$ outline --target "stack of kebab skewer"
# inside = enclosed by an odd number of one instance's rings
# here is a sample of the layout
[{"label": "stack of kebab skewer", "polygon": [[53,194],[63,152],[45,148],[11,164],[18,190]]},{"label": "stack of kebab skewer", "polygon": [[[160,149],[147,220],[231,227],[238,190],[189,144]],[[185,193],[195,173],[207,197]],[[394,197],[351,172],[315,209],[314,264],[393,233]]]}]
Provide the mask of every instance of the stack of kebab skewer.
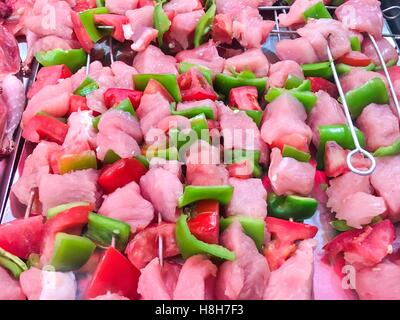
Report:
[{"label": "stack of kebab skewer", "polygon": [[[29,101],[22,117],[23,138],[37,146],[25,162],[18,181],[11,189],[14,202],[27,206],[26,215],[0,227],[1,267],[2,299],[355,299],[400,299],[396,280],[400,278],[400,267],[397,255],[395,224],[399,221],[400,207],[397,195],[400,158],[397,90],[397,52],[382,36],[383,17],[377,0],[350,0],[335,10],[336,20],[321,2],[296,0],[288,12],[279,16],[280,26],[294,28],[300,38],[279,41],[276,52],[281,61],[271,64],[260,48],[276,24],[261,18],[257,7],[272,5],[267,1],[165,1],[107,1],[103,4],[86,1],[73,4],[60,1],[35,2],[32,9],[39,21],[43,19],[39,5],[53,6],[71,26],[72,40],[76,38],[82,48],[34,48],[32,52],[42,66],[28,94]],[[111,57],[110,67],[90,59],[104,34],[124,43],[123,61]],[[318,203],[332,211],[317,213],[339,234],[316,248],[317,227],[303,222],[315,214]],[[343,267],[354,271],[356,287],[342,288]],[[57,287],[45,285],[56,280]]]}]

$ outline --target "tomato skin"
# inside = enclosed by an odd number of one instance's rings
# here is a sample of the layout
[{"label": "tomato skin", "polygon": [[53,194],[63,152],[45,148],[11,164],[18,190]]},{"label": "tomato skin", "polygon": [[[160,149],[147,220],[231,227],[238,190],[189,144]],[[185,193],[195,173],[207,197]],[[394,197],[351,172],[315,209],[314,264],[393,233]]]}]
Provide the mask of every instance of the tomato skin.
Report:
[{"label": "tomato skin", "polygon": [[77,95],[72,95],[70,98],[70,102],[69,113],[77,112],[80,111],[89,110],[87,103],[86,97]]},{"label": "tomato skin", "polygon": [[196,68],[192,68],[185,73],[179,75],[177,80],[181,91],[182,101],[187,101],[202,100],[209,99],[214,101],[217,100],[217,95],[210,84],[207,81],[200,71],[199,72]]},{"label": "tomato skin", "polygon": [[209,200],[204,200],[202,201],[198,201],[195,205],[194,213],[194,217],[188,221],[188,225],[191,232],[196,238],[207,243],[218,244],[219,238],[219,204],[217,201]]},{"label": "tomato skin", "polygon": [[143,93],[144,94],[152,94],[159,93],[167,100],[171,103],[175,101],[173,97],[170,94],[164,87],[163,85],[162,85],[157,81],[153,79],[150,79]]},{"label": "tomato skin", "polygon": [[122,25],[127,24],[129,21],[127,17],[125,16],[114,14],[97,14],[99,15],[94,15],[94,22],[97,24],[109,26],[113,26],[114,28],[112,35],[113,38],[120,42],[124,42],[125,39],[123,30]]},{"label": "tomato skin", "polygon": [[36,80],[32,85],[29,90],[27,94],[27,98],[30,99],[44,87],[48,85],[56,84],[59,79],[64,79],[70,77],[72,74],[68,67],[65,65],[54,65],[56,66],[41,67],[37,75]]},{"label": "tomato skin", "polygon": [[107,108],[110,108],[118,104],[122,101],[126,99],[129,99],[132,105],[135,110],[139,107],[141,99],[143,95],[143,93],[139,91],[135,90],[120,88],[110,88],[105,91],[103,95],[105,104]]},{"label": "tomato skin", "polygon": [[307,137],[304,136],[300,134],[294,133],[295,134],[291,134],[284,136],[280,137],[271,144],[271,149],[276,147],[280,149],[282,151],[284,145],[288,145],[297,149],[301,151],[308,152],[309,152],[309,149]]},{"label": "tomato skin", "polygon": [[98,180],[99,184],[107,194],[111,193],[117,189],[133,181],[139,183],[141,177],[146,173],[148,169],[139,161],[133,158],[131,159],[121,159],[106,168],[101,174]]},{"label": "tomato skin", "polygon": [[62,144],[68,131],[68,125],[50,116],[40,115],[35,115],[26,125],[23,130],[22,136],[27,140],[36,143],[40,142],[41,140],[45,140],[57,143]]},{"label": "tomato skin", "polygon": [[271,271],[278,269],[286,260],[289,256],[295,252],[297,248],[296,241],[313,238],[316,234],[319,228],[303,223],[293,222],[272,217],[265,218],[267,230],[272,234],[272,241],[264,248],[264,255],[268,262]]},{"label": "tomato skin", "polygon": [[258,92],[256,87],[250,86],[244,86],[231,89],[229,95],[229,105],[237,108],[241,110],[251,110],[260,111],[262,110],[258,102]]},{"label": "tomato skin", "polygon": [[0,247],[12,254],[17,256],[23,259],[27,259],[31,253],[40,253],[44,229],[43,218],[40,214],[40,216],[36,216],[25,219],[18,219],[8,223],[0,225]]},{"label": "tomato skin", "polygon": [[339,94],[338,90],[335,84],[323,78],[315,77],[309,77],[306,79],[310,80],[311,84],[311,91],[315,93],[316,93],[321,90],[322,90],[326,92],[332,97],[336,99],[337,97],[338,99]]},{"label": "tomato skin", "polygon": [[250,160],[246,159],[245,160],[231,164],[228,165],[228,168],[229,176],[243,179],[247,179],[252,177],[252,164]]},{"label": "tomato skin", "polygon": [[90,54],[90,52],[93,48],[94,46],[93,42],[90,37],[83,25],[81,21],[78,13],[72,10],[71,14],[71,18],[73,25],[73,29],[76,36],[82,47],[86,52],[86,53]]},{"label": "tomato skin", "polygon": [[356,67],[363,67],[368,66],[372,62],[370,58],[364,54],[360,52],[356,51],[352,51],[337,60],[337,63],[341,63]]},{"label": "tomato skin", "polygon": [[118,294],[133,300],[138,298],[137,289],[138,282],[140,275],[140,271],[134,266],[131,263],[126,257],[113,247],[109,247],[105,252],[99,263],[86,292],[86,298],[91,299],[109,292]]}]

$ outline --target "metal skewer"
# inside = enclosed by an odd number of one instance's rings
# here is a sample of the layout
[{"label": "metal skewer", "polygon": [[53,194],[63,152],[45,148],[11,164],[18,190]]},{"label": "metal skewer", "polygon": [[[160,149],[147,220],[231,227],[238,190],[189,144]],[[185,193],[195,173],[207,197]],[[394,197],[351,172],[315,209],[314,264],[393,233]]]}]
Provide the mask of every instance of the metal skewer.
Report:
[{"label": "metal skewer", "polygon": [[[158,235],[158,254],[160,266],[163,267],[164,263],[163,246],[163,237],[160,235]],[[160,212],[158,212],[158,224],[159,226],[162,222],[162,217]]]}]

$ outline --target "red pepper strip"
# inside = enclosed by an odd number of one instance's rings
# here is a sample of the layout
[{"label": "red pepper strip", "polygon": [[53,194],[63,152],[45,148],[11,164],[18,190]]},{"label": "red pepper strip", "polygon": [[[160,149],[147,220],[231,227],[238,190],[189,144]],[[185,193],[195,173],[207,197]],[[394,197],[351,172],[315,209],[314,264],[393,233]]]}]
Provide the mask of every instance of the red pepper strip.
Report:
[{"label": "red pepper strip", "polygon": [[278,269],[286,260],[289,256],[293,254],[297,248],[296,241],[308,239],[314,237],[318,231],[317,227],[301,223],[293,222],[271,217],[265,218],[267,230],[272,234],[272,241],[264,248],[264,255],[268,262],[271,271]]},{"label": "red pepper strip", "polygon": [[357,67],[365,67],[371,64],[371,60],[369,57],[362,53],[357,51],[352,51],[337,60],[337,63],[341,63],[352,66]]},{"label": "red pepper strip", "polygon": [[204,200],[196,202],[194,210],[194,217],[188,221],[188,225],[191,232],[196,238],[207,243],[214,244],[218,244],[219,240],[219,205],[218,201],[208,200]]},{"label": "red pepper strip", "polygon": [[359,230],[357,229],[344,232],[337,236],[324,247],[325,252],[331,262],[334,262],[339,254],[343,252],[351,255],[356,262],[358,267],[365,267],[374,266],[383,260],[388,255],[389,251],[388,249],[395,239],[395,230],[392,222],[388,220],[384,220],[372,226],[367,226],[363,229]]},{"label": "red pepper strip", "polygon": [[94,15],[94,20],[95,24],[97,24],[114,27],[112,35],[113,38],[120,42],[124,42],[125,39],[123,30],[122,25],[126,24],[130,21],[128,19],[125,15],[109,14],[97,14],[99,15]]},{"label": "red pepper strip", "polygon": [[50,116],[40,115],[35,115],[27,124],[23,130],[22,136],[27,140],[36,143],[40,142],[41,140],[45,140],[58,143],[59,144],[63,143],[68,130],[68,125]]},{"label": "red pepper strip", "polygon": [[182,101],[188,101],[209,99],[214,101],[217,100],[217,95],[212,87],[198,69],[192,68],[185,73],[179,75],[177,79],[179,87],[181,91]]},{"label": "red pepper strip", "polygon": [[167,89],[165,89],[163,85],[162,85],[157,81],[153,79],[150,79],[143,93],[144,94],[150,94],[159,93],[167,100],[171,103],[175,101],[173,97],[170,94]]},{"label": "red pepper strip", "polygon": [[322,90],[326,92],[332,97],[336,99],[337,97],[338,99],[339,94],[338,90],[335,84],[323,78],[315,77],[309,77],[306,79],[310,80],[311,84],[311,91],[315,93],[316,93],[321,90]]},{"label": "red pepper strip", "polygon": [[95,208],[92,204],[87,206],[77,206],[61,212],[56,215],[50,219],[47,220],[44,226],[44,232],[42,248],[41,255],[41,262],[45,264],[49,262],[52,257],[54,245],[54,241],[55,237],[58,232],[73,233],[79,235],[83,226],[88,223],[88,218],[89,212]]},{"label": "red pepper strip", "polygon": [[118,294],[133,300],[138,297],[137,288],[140,272],[137,268],[134,267],[126,257],[113,247],[109,247],[106,251],[100,261],[86,292],[86,298],[91,299],[109,292]]},{"label": "red pepper strip", "polygon": [[116,88],[110,88],[105,91],[103,95],[105,104],[107,108],[111,108],[118,104],[122,101],[128,98],[130,101],[135,110],[139,107],[141,99],[143,95],[144,94],[140,91],[128,89]]},{"label": "red pepper strip", "polygon": [[87,103],[86,97],[77,95],[72,95],[70,98],[69,114],[70,113],[76,112],[80,111],[89,110]]},{"label": "red pepper strip", "polygon": [[29,91],[28,90],[27,98],[30,99],[45,86],[55,84],[57,83],[59,79],[64,79],[70,77],[72,74],[68,67],[65,65],[57,65],[53,66],[45,67],[41,67],[37,75],[36,80],[32,85]]},{"label": "red pepper strip", "polygon": [[27,259],[31,253],[40,253],[44,227],[43,220],[43,216],[30,217],[26,219],[17,219],[8,223],[0,225],[0,247],[10,253],[23,259]]},{"label": "red pepper strip", "polygon": [[96,8],[96,0],[77,0],[76,3],[76,4],[73,8],[74,11],[79,12],[84,11],[90,9]]},{"label": "red pepper strip", "polygon": [[83,49],[88,53],[90,53],[93,48],[94,45],[88,33],[84,27],[78,13],[74,11],[71,12],[71,17],[75,34]]},{"label": "red pepper strip", "polygon": [[108,194],[125,185],[133,181],[139,183],[140,178],[146,173],[148,169],[139,161],[133,158],[131,159],[121,159],[115,162],[106,168],[101,174],[98,180],[99,185],[103,188],[104,192]]},{"label": "red pepper strip", "polygon": [[262,183],[266,191],[269,192],[271,191],[271,182],[268,176],[269,175],[266,175],[262,177]]},{"label": "red pepper strip", "polygon": [[256,87],[250,86],[242,86],[244,87],[231,88],[229,95],[229,105],[236,107],[241,110],[253,110],[260,111],[262,110],[258,102],[258,92]]}]

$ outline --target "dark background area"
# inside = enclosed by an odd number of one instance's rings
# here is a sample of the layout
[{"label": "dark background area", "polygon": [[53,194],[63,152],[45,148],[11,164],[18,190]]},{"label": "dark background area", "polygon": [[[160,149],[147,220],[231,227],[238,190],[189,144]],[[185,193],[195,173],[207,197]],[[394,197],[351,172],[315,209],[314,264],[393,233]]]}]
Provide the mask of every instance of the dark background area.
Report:
[{"label": "dark background area", "polygon": [[[392,32],[392,33],[399,34],[400,34],[400,17],[396,18],[398,19],[392,20],[387,20]],[[381,5],[382,9],[388,8],[388,7],[396,5],[400,5],[399,1],[397,0],[381,0]],[[400,47],[400,39],[397,39],[397,43]],[[393,13],[391,11],[390,15],[391,14],[396,14],[396,12],[397,11],[393,10]]]}]

